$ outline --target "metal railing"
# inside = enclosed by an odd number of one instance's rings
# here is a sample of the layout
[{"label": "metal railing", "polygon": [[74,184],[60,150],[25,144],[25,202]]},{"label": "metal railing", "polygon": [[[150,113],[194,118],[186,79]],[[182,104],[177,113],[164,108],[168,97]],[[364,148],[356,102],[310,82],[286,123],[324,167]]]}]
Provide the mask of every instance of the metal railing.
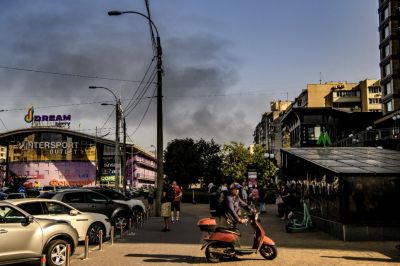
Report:
[{"label": "metal railing", "polygon": [[331,146],[336,147],[343,147],[360,146],[364,146],[367,144],[377,144],[381,141],[388,140],[400,140],[400,127],[394,127],[392,128],[375,129],[365,130],[354,134],[350,134],[347,138],[334,142]]}]

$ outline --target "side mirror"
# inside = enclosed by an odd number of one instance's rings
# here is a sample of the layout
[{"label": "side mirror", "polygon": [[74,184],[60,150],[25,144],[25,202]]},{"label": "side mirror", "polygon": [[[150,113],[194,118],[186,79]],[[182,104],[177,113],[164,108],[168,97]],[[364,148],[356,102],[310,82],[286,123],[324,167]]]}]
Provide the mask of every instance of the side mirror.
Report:
[{"label": "side mirror", "polygon": [[78,215],[79,213],[79,211],[75,210],[71,210],[69,214],[69,215],[74,216]]},{"label": "side mirror", "polygon": [[31,215],[30,215],[26,217],[26,223],[28,224],[33,223],[34,219],[35,218]]}]

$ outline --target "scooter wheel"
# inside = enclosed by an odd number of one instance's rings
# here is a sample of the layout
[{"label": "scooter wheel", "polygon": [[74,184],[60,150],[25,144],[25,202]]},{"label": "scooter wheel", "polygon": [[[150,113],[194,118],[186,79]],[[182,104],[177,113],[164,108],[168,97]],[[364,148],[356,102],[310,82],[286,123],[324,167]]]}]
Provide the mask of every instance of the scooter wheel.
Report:
[{"label": "scooter wheel", "polygon": [[268,260],[272,260],[276,258],[278,253],[277,250],[276,246],[272,245],[269,245],[263,244],[260,249],[260,253],[264,258]]},{"label": "scooter wheel", "polygon": [[208,262],[214,263],[218,263],[220,261],[221,257],[221,255],[215,253],[216,250],[221,248],[217,243],[213,243],[209,245],[208,245],[205,251],[206,258]]}]

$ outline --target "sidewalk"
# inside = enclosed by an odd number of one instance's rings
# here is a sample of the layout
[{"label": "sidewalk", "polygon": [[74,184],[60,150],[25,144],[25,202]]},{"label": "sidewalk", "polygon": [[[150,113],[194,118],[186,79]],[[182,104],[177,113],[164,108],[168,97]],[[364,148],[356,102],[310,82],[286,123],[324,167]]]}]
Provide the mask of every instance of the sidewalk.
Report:
[{"label": "sidewalk", "polygon": [[[81,260],[76,257],[83,257],[83,250],[80,246],[71,263],[72,266],[87,265],[105,266],[112,265],[183,265],[207,264],[204,253],[201,249],[201,239],[203,234],[197,227],[196,223],[200,218],[209,216],[207,204],[182,204],[181,221],[171,225],[171,232],[161,232],[163,219],[155,217],[150,219],[133,235],[127,236],[122,240],[118,240],[112,245],[108,242],[104,243],[102,251],[91,251],[88,260]],[[267,261],[258,254],[240,257],[240,261],[225,261],[220,263],[225,265],[260,265],[260,263],[271,265],[319,265],[400,265],[400,252],[394,247],[399,243],[395,242],[344,242],[319,231],[289,234],[285,232],[284,223],[276,215],[275,206],[271,205],[268,208],[268,213],[261,216],[261,220],[268,235],[276,242],[278,250],[278,257],[272,261]],[[242,246],[250,245],[252,241],[251,227],[241,226],[242,237],[241,242]]]}]

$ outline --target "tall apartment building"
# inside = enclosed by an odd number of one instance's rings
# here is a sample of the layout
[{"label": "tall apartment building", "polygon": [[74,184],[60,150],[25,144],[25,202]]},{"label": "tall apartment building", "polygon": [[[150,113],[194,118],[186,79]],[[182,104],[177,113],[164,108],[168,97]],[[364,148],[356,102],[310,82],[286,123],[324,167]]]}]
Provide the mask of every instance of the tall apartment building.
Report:
[{"label": "tall apartment building", "polygon": [[269,153],[274,154],[278,164],[280,160],[279,151],[282,146],[282,140],[280,118],[280,114],[286,110],[293,102],[291,101],[285,101],[280,100],[276,101],[270,102],[270,112],[266,112],[262,115],[262,119],[257,125],[253,135],[255,144],[261,144],[265,149]]},{"label": "tall apartment building", "polygon": [[307,84],[307,89],[302,91],[302,93],[296,98],[295,107],[307,107],[311,108],[316,107],[333,107],[344,111],[359,112],[381,112],[381,90],[378,80],[369,80],[367,79],[358,83],[336,82],[329,82],[322,84]]},{"label": "tall apartment building", "polygon": [[399,23],[400,13],[398,0],[379,0],[379,39],[381,79],[381,85],[383,89],[382,94],[383,115],[390,114],[395,111],[400,109],[400,75],[399,71],[400,65],[399,54],[399,38],[400,34],[399,27]]}]

